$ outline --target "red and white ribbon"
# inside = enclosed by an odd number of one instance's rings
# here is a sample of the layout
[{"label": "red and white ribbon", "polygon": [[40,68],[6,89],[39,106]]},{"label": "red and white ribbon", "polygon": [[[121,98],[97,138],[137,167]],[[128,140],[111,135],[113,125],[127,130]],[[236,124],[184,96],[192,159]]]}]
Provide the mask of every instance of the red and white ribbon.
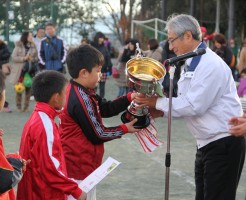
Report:
[{"label": "red and white ribbon", "polygon": [[147,127],[135,133],[136,136],[140,143],[142,147],[145,152],[150,152],[154,151],[157,147],[163,144],[163,142],[158,139],[157,136],[157,132],[158,132],[155,126],[155,122],[153,118],[151,116],[150,119],[150,125]]}]

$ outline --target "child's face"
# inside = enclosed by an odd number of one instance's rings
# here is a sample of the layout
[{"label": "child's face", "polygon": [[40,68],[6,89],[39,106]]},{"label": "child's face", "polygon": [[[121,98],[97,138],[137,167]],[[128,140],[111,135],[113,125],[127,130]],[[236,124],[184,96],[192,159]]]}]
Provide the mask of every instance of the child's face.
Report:
[{"label": "child's face", "polygon": [[4,89],[1,96],[0,94],[0,112],[2,110],[5,102],[5,91]]},{"label": "child's face", "polygon": [[87,78],[86,83],[86,87],[90,89],[93,89],[97,87],[101,77],[101,70],[102,66],[95,66],[90,73],[88,71],[87,73],[86,80]]}]

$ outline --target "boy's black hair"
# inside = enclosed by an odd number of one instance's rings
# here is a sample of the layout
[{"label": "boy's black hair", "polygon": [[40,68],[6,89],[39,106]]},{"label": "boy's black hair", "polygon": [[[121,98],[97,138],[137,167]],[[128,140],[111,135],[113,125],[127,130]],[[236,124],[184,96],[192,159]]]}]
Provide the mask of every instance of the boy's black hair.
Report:
[{"label": "boy's black hair", "polygon": [[70,50],[67,56],[67,58],[66,60],[69,73],[72,78],[78,78],[80,70],[82,69],[86,69],[89,72],[91,72],[94,67],[97,66],[102,66],[104,63],[104,57],[102,53],[100,52],[95,48],[89,45],[81,45],[77,47]]},{"label": "boy's black hair", "polygon": [[40,30],[44,30],[45,28],[43,26],[39,26],[36,31],[38,32]]},{"label": "boy's black hair", "polygon": [[47,22],[45,25],[45,28],[49,26],[51,26],[55,28],[55,24],[51,22]]},{"label": "boy's black hair", "polygon": [[41,102],[48,103],[51,98],[53,94],[58,93],[60,94],[66,85],[68,81],[67,80],[63,74],[59,72],[51,70],[46,70],[48,71],[43,71],[39,73],[33,78],[32,91],[34,97],[37,102]]},{"label": "boy's black hair", "polygon": [[246,74],[246,68],[245,68],[240,72],[240,76],[242,74]]},{"label": "boy's black hair", "polygon": [[2,97],[3,92],[5,89],[5,76],[3,72],[2,71],[1,69],[0,72],[0,100]]}]

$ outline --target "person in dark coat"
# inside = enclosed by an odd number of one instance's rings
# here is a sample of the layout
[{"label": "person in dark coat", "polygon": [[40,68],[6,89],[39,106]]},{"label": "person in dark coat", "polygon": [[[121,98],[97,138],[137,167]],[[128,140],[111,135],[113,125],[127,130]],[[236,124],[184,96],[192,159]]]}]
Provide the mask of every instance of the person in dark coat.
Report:
[{"label": "person in dark coat", "polygon": [[105,35],[101,32],[97,32],[92,43],[90,44],[98,50],[103,54],[104,58],[105,61],[103,66],[102,67],[101,72],[102,76],[100,81],[99,84],[99,94],[103,99],[105,95],[105,87],[107,76],[107,74],[111,74],[112,69],[112,65],[110,55],[111,54],[107,51],[109,50],[104,46]]}]

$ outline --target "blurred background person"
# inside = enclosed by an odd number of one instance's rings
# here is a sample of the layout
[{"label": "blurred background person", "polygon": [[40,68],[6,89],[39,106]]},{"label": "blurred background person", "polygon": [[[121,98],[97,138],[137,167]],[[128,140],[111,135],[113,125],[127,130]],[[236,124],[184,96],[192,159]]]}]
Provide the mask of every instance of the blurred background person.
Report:
[{"label": "blurred background person", "polygon": [[233,54],[233,59],[234,59],[231,63],[231,67],[230,65],[232,72],[233,76],[235,81],[238,81],[240,77],[239,73],[236,66],[237,66],[238,62],[237,64],[239,49],[239,48],[234,38],[231,38],[229,41],[228,46]]},{"label": "blurred background person", "polygon": [[210,45],[210,41],[212,41],[213,40],[215,35],[216,35],[216,33],[208,34],[207,32],[207,28],[203,26],[200,27],[202,34],[202,40],[206,42],[209,47]]},{"label": "blurred background person", "polygon": [[150,50],[144,51],[143,52],[146,56],[147,57],[154,59],[160,62],[162,61],[162,52],[163,50],[161,46],[160,48],[158,41],[155,39],[150,39],[148,42],[148,49]]},{"label": "blurred background person", "polygon": [[225,61],[226,64],[230,67],[233,57],[232,51],[230,49],[227,45],[226,39],[224,35],[220,33],[221,34],[216,34],[214,38],[214,46],[212,50]]},{"label": "blurred background person", "polygon": [[[12,54],[13,65],[11,74],[12,78],[11,82],[15,84],[19,82],[20,83],[22,83],[24,79],[25,70],[24,69],[24,65],[33,61],[33,62],[38,60],[36,47],[34,42],[33,41],[33,37],[31,32],[23,32],[21,36],[20,40],[15,43],[15,47]],[[25,87],[25,95],[24,108],[22,111],[22,93],[16,92],[16,104],[18,111],[19,112],[23,111],[24,112],[28,112],[29,102],[30,101],[31,87]]]},{"label": "blurred background person", "polygon": [[81,45],[85,45],[90,43],[88,39],[87,38],[83,38],[81,41]]},{"label": "blurred background person", "polygon": [[239,62],[237,68],[239,72],[240,74],[241,72],[245,67],[246,69],[246,37],[243,41],[239,56]]},{"label": "blurred background person", "polygon": [[105,36],[102,32],[97,32],[92,43],[90,44],[98,50],[103,54],[104,58],[105,61],[103,67],[102,65],[101,73],[102,75],[99,84],[99,94],[103,99],[105,95],[105,86],[107,78],[107,75],[111,74],[112,70],[112,64],[110,56],[110,54],[104,44]]},{"label": "blurred background person", "polygon": [[[37,30],[36,34],[34,36],[33,40],[35,44],[37,51],[38,52],[40,48],[40,45],[42,40],[45,36],[45,29],[43,27],[39,27]],[[34,97],[31,93],[30,100],[34,100]],[[42,70],[42,66],[40,70],[39,68],[39,71]]]},{"label": "blurred background person", "polygon": [[35,35],[33,40],[36,46],[37,50],[38,51],[40,47],[41,41],[45,36],[45,31],[43,27],[39,27],[37,30],[37,31],[36,35]]},{"label": "blurred background person", "polygon": [[128,61],[135,56],[136,52],[136,43],[139,43],[139,41],[135,39],[130,39],[132,38],[125,40],[125,44],[123,52],[119,55],[118,61],[117,68],[119,74],[119,78],[115,79],[116,81],[116,83],[119,89],[118,92],[118,97],[125,95],[129,92],[130,89],[127,84],[126,69],[126,65],[127,61]]},{"label": "blurred background person", "polygon": [[[5,155],[4,147],[2,137],[4,134],[4,130],[0,128],[0,199],[3,200],[14,200],[16,199],[15,194],[13,187],[19,182],[22,177],[23,173],[25,170],[27,162],[21,158],[19,154],[17,153],[13,154]],[[0,112],[2,111],[5,100],[5,77],[2,71],[0,69]],[[30,162],[29,160],[28,163]]]},{"label": "blurred background person", "polygon": [[63,39],[62,39],[56,35],[56,28],[54,24],[52,23],[47,23],[45,27],[46,37],[42,39],[38,53],[39,61],[42,66],[41,68],[44,69],[50,70],[54,70],[65,73],[65,67],[64,65],[66,60],[66,56],[67,52],[64,44]]},{"label": "blurred background person", "polygon": [[246,68],[245,68],[241,71],[240,76],[240,80],[238,90],[238,96],[241,97],[246,98]]},{"label": "blurred background person", "polygon": [[[169,72],[170,66],[166,66],[165,64],[167,59],[171,58],[176,56],[174,52],[173,51],[169,49],[169,43],[167,40],[164,44],[162,55],[162,62],[165,67],[166,71],[166,76],[165,74],[164,81],[163,80],[162,85],[164,89],[164,93],[168,98],[169,96],[170,78]],[[180,66],[175,69],[175,70],[173,82],[173,97],[177,97],[178,86],[177,84],[180,77],[181,69],[181,65],[185,62],[181,61],[176,65]]]},{"label": "blurred background person", "polygon": [[104,45],[107,49],[110,54],[111,51],[111,42],[110,42],[108,37],[106,37],[105,36]]},{"label": "blurred background person", "polygon": [[[11,54],[7,46],[3,40],[0,40],[0,69],[3,70],[4,73],[9,73],[10,71],[9,61],[10,59]],[[4,112],[8,112],[8,113],[12,112],[9,106],[9,103],[6,101],[5,101],[3,109]],[[9,68],[9,72],[4,72],[3,67],[5,67]],[[4,74],[7,75],[9,74]],[[6,66],[7,65],[9,66]]]}]

